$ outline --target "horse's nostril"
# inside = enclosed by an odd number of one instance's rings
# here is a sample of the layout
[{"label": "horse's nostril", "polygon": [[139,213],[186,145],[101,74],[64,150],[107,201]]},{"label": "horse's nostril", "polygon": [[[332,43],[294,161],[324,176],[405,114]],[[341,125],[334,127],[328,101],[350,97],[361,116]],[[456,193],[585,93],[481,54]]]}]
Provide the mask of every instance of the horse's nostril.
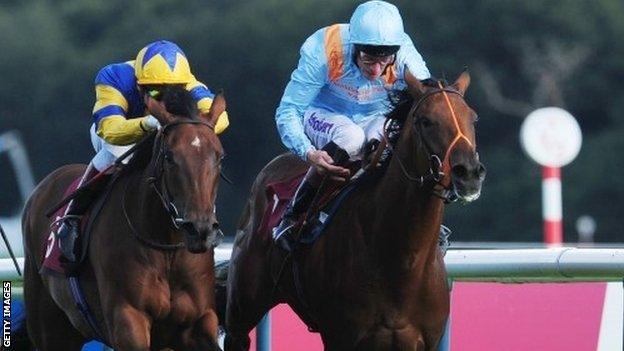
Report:
[{"label": "horse's nostril", "polygon": [[486,170],[484,166],[480,163],[478,163],[473,165],[471,164],[467,166],[460,164],[453,166],[451,172],[452,172],[452,176],[458,180],[467,181],[474,179],[478,179],[482,180],[485,178]]},{"label": "horse's nostril", "polygon": [[219,228],[219,224],[220,223],[217,222],[213,223],[212,228],[214,230],[218,230]]},{"label": "horse's nostril", "polygon": [[466,167],[462,165],[455,165],[457,166],[453,166],[452,171],[453,176],[460,178],[464,178],[467,174],[468,172]]}]

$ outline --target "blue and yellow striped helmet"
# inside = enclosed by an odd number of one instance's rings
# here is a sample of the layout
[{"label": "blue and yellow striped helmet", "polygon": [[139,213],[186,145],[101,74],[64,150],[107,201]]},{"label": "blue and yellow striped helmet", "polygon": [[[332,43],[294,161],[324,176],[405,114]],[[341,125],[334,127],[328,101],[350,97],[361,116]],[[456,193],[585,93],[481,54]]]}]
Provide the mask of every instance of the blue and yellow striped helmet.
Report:
[{"label": "blue and yellow striped helmet", "polygon": [[141,85],[148,84],[185,84],[191,82],[194,78],[191,72],[189,63],[184,53],[178,45],[169,41],[161,40],[149,44],[139,51],[134,64],[135,74],[137,79],[137,83]]}]

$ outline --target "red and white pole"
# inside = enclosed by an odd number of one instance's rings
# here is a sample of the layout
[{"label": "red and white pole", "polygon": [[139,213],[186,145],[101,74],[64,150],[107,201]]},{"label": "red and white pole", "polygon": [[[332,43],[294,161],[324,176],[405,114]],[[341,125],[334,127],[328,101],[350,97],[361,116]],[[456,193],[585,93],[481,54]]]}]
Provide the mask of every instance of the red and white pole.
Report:
[{"label": "red and white pole", "polygon": [[558,245],[562,244],[563,240],[562,211],[562,197],[561,174],[559,167],[554,167],[544,166],[542,169],[542,199],[544,226],[544,243],[551,245]]},{"label": "red and white pole", "polygon": [[556,246],[561,245],[563,241],[561,175],[560,168],[572,162],[579,152],[582,144],[582,134],[579,126],[575,119],[569,112],[557,107],[544,107],[530,113],[522,124],[520,135],[523,148],[532,159],[542,166],[542,197],[544,228],[544,244]]}]

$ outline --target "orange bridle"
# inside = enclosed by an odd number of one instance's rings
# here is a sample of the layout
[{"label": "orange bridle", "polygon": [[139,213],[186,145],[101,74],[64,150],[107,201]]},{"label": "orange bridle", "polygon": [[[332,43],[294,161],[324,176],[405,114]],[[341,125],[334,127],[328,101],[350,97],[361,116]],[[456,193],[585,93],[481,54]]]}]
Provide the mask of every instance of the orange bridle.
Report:
[{"label": "orange bridle", "polygon": [[[459,121],[449,97],[448,94],[457,94],[463,98],[463,95],[458,91],[453,89],[445,88],[438,82],[439,89],[432,90],[426,93],[413,105],[408,114],[408,116],[416,114],[424,102],[429,97],[438,93],[442,93],[449,109],[456,129],[456,134],[444,154],[443,161],[439,157],[428,150],[431,164],[427,174],[416,176],[410,174],[399,157],[397,161],[405,178],[422,186],[428,181],[432,181],[443,188],[436,190],[432,193],[441,198],[446,202],[452,202],[456,199],[447,188],[449,184],[442,184],[446,175],[450,174],[450,154],[460,140],[464,139],[473,150],[474,145],[463,132],[460,126]],[[387,147],[392,153],[394,148],[388,139],[387,130],[390,121],[389,119],[384,127],[384,137],[380,146],[380,151]],[[378,159],[379,155],[374,158]],[[447,178],[449,182],[451,178]]]},{"label": "orange bridle", "polygon": [[455,93],[463,97],[459,92],[454,91],[446,89],[442,86],[441,82],[438,82],[439,90],[443,95],[447,105],[451,113],[456,130],[456,134],[446,151],[443,160],[442,159],[443,170],[447,171],[450,170],[450,159],[449,161],[451,151],[460,140],[463,139],[467,142],[470,147],[474,149],[474,145],[465,135],[462,131],[457,117],[449,98],[447,92]]}]

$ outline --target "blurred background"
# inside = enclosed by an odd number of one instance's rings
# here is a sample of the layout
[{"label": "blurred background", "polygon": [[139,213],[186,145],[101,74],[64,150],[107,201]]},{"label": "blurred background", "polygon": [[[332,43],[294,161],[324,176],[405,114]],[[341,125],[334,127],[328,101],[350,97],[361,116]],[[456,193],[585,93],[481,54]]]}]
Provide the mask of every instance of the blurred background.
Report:
[{"label": "blurred background", "polygon": [[[177,42],[187,54],[195,76],[214,91],[225,90],[231,124],[221,138],[227,153],[224,171],[236,184],[221,182],[217,207],[223,230],[232,236],[254,177],[264,164],[284,150],[275,128],[274,113],[290,75],[297,63],[300,44],[318,28],[337,22],[347,22],[358,1],[301,0],[297,1],[260,0],[188,1],[154,0],[149,1],[101,0],[3,0],[0,5],[0,132],[17,131],[24,142],[36,183],[62,164],[87,162],[94,154],[89,138],[94,93],[93,80],[98,70],[106,64],[131,60],[143,45],[160,38]],[[404,17],[405,26],[434,76],[452,81],[467,66],[473,82],[467,94],[468,103],[479,113],[477,134],[481,158],[489,171],[480,200],[467,206],[456,204],[448,206],[445,223],[452,228],[454,241],[542,241],[541,188],[541,168],[524,154],[519,143],[519,128],[525,116],[537,107],[562,106],[577,118],[583,133],[583,145],[577,160],[562,169],[563,190],[564,242],[577,242],[575,223],[580,216],[591,216],[595,221],[595,242],[621,242],[624,229],[624,187],[620,181],[624,173],[624,13],[622,0],[538,0],[394,1]],[[27,175],[15,177],[9,153],[0,153],[0,218],[15,218],[21,211],[20,181]]]}]

